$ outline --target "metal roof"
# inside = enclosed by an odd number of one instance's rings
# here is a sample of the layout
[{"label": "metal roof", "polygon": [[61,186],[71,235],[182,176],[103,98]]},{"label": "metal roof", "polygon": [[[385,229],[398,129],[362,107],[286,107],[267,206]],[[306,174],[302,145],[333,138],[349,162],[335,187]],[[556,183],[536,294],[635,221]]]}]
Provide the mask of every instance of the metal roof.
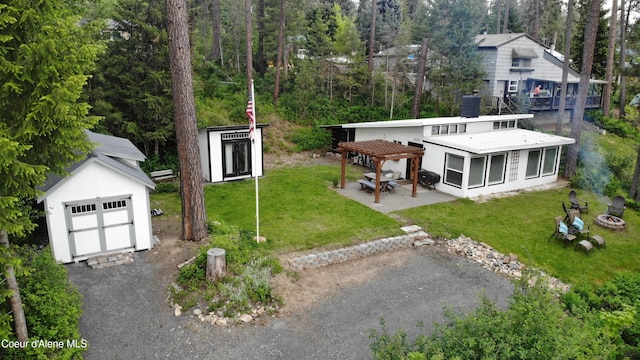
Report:
[{"label": "metal roof", "polygon": [[425,138],[423,142],[465,151],[475,154],[487,154],[507,151],[548,147],[573,144],[575,139],[540,132],[521,129],[507,129],[476,133],[469,133],[454,135],[433,136]]},{"label": "metal roof", "polygon": [[69,175],[64,177],[58,174],[52,173],[48,174],[47,178],[44,184],[37,189],[46,193],[37,199],[38,203],[45,199],[47,194],[60,187],[69,177],[78,172],[92,162],[96,161],[109,168],[141,183],[150,188],[155,188],[155,184],[140,167],[132,165],[125,160],[144,161],[146,156],[127,139],[107,135],[99,134],[86,130],[85,133],[89,141],[93,142],[97,146],[84,159],[69,166],[66,170]]}]

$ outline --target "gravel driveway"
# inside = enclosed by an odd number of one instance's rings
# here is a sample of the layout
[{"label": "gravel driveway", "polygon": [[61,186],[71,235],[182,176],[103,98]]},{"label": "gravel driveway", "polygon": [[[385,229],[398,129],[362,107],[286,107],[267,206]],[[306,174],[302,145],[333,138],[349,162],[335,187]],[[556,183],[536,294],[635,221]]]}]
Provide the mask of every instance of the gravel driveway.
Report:
[{"label": "gravel driveway", "polygon": [[220,327],[202,323],[190,316],[175,317],[166,300],[167,292],[158,275],[159,265],[148,260],[149,252],[134,253],[135,264],[92,271],[85,263],[68,265],[70,279],[77,285],[84,296],[83,315],[81,319],[81,334],[90,344],[85,355],[86,359],[251,359],[371,359],[369,333],[371,329],[379,330],[379,320],[384,317],[390,331],[400,327],[415,335],[417,322],[423,321],[426,331],[431,331],[434,322],[444,322],[443,309],[450,306],[462,312],[480,304],[478,294],[483,292],[491,299],[503,305],[514,288],[509,281],[464,258],[428,246],[401,250],[404,261],[401,266],[384,268],[365,282],[341,291],[325,300],[319,302],[310,311],[270,318],[262,325],[243,325],[235,327]]}]

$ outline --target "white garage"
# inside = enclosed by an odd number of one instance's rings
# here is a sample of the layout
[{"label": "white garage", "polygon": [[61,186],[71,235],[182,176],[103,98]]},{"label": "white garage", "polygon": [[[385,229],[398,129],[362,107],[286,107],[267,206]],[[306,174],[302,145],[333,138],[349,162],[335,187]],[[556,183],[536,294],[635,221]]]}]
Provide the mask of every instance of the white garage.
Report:
[{"label": "white garage", "polygon": [[69,175],[63,178],[52,174],[41,189],[44,193],[37,202],[44,202],[50,245],[56,260],[65,263],[81,261],[93,256],[106,254],[150,249],[152,245],[152,232],[148,191],[156,186],[140,168],[138,164],[146,158],[129,140],[87,131],[88,139],[96,144],[95,149],[83,160],[74,164],[68,169]]}]

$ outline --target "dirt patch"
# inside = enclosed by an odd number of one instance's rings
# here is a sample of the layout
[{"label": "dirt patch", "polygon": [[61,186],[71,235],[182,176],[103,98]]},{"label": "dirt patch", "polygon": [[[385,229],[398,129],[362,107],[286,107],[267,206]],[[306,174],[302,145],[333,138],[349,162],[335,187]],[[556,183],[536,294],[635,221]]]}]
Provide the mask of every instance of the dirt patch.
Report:
[{"label": "dirt patch", "polygon": [[400,266],[405,262],[406,257],[414,250],[407,248],[391,252],[377,254],[330,266],[302,271],[294,273],[286,271],[275,276],[272,281],[276,294],[282,297],[285,305],[281,312],[285,315],[309,311],[313,307],[327,300],[341,290],[356,286],[376,277],[382,270]]}]

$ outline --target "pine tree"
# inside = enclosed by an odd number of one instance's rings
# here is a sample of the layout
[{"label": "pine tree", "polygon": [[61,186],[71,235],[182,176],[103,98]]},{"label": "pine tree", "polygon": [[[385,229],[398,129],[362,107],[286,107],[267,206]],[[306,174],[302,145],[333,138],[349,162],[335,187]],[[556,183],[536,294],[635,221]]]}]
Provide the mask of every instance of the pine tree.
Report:
[{"label": "pine tree", "polygon": [[[83,89],[102,46],[95,42],[97,28],[93,23],[80,22],[81,18],[73,12],[80,9],[74,1],[66,0],[33,1],[13,0],[0,4],[0,84],[0,146],[0,241],[5,248],[9,248],[9,236],[26,234],[33,229],[34,225],[23,210],[24,202],[38,195],[38,186],[42,185],[48,172],[64,174],[66,167],[83,157],[90,147],[83,130],[93,127],[98,119],[88,116],[89,106],[81,100]],[[14,272],[15,259],[6,257],[10,253],[3,249],[0,264],[6,272],[8,285],[11,292],[10,299],[18,340],[25,341],[28,334]]]}]

